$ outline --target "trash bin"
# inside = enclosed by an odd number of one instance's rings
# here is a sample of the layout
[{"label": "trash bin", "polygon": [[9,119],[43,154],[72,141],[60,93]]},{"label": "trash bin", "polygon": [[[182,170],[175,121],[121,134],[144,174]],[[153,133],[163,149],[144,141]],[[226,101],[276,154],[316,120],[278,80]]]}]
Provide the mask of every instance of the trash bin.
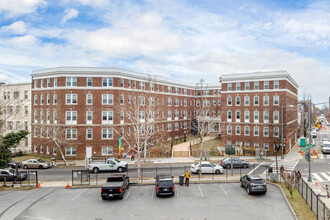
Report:
[{"label": "trash bin", "polygon": [[300,147],[306,147],[306,138],[302,137],[301,139],[300,137]]},{"label": "trash bin", "polygon": [[184,176],[179,176],[179,184],[182,185],[184,184]]}]

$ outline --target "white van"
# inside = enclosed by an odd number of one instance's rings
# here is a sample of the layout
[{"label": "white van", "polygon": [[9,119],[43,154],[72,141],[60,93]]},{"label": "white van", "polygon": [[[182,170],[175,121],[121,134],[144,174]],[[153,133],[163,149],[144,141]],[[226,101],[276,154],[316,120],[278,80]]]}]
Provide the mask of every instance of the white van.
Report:
[{"label": "white van", "polygon": [[330,141],[323,141],[321,145],[322,151],[323,154],[328,153],[330,153]]}]

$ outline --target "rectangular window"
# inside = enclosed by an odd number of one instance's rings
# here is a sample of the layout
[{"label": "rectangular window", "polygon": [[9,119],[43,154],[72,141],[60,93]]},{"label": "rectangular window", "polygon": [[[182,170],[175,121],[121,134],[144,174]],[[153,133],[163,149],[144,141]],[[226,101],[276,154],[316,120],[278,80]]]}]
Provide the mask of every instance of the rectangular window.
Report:
[{"label": "rectangular window", "polygon": [[124,95],[122,93],[120,96],[120,104],[123,105],[124,103]]},{"label": "rectangular window", "polygon": [[57,78],[54,78],[54,87],[57,87]]},{"label": "rectangular window", "polygon": [[254,90],[259,90],[259,82],[254,82]]},{"label": "rectangular window", "polygon": [[57,104],[58,100],[57,99],[57,94],[54,94],[53,97],[53,103],[56,104]]},{"label": "rectangular window", "polygon": [[274,133],[273,134],[274,137],[279,137],[279,128],[278,127],[274,127],[273,130]]},{"label": "rectangular window", "polygon": [[28,99],[28,91],[26,89],[24,92],[24,99]]},{"label": "rectangular window", "polygon": [[264,81],[264,89],[267,90],[269,89],[269,81]]},{"label": "rectangular window", "polygon": [[244,99],[244,104],[245,106],[249,106],[250,101],[250,97],[249,96],[245,96]]},{"label": "rectangular window", "polygon": [[240,104],[241,100],[239,96],[237,96],[236,99],[236,106],[240,106]]},{"label": "rectangular window", "polygon": [[76,87],[77,85],[77,77],[66,77],[66,86],[69,87]]},{"label": "rectangular window", "polygon": [[227,97],[227,106],[231,106],[232,104],[232,97]]},{"label": "rectangular window", "polygon": [[236,111],[236,122],[240,122],[240,111]]},{"label": "rectangular window", "polygon": [[14,99],[19,99],[20,95],[20,92],[18,91],[14,91]]},{"label": "rectangular window", "polygon": [[264,123],[269,123],[269,112],[268,111],[264,111],[263,114],[263,119]]},{"label": "rectangular window", "polygon": [[86,114],[86,120],[87,124],[92,124],[92,119],[93,121],[92,115],[92,111],[87,111]]},{"label": "rectangular window", "polygon": [[28,106],[24,106],[25,110],[25,115],[28,115],[29,113]]},{"label": "rectangular window", "polygon": [[53,155],[56,155],[56,146],[53,146]]},{"label": "rectangular window", "polygon": [[75,147],[66,147],[65,150],[66,154],[65,152],[66,156],[76,156],[77,150],[77,148]]},{"label": "rectangular window", "polygon": [[274,96],[274,100],[273,104],[275,105],[279,105],[279,96]]},{"label": "rectangular window", "polygon": [[131,88],[131,80],[129,78],[128,83],[128,88]]},{"label": "rectangular window", "polygon": [[167,102],[167,106],[172,106],[172,99],[170,98],[168,98]]},{"label": "rectangular window", "polygon": [[91,105],[92,103],[92,94],[87,94],[86,97],[86,103],[87,105]]},{"label": "rectangular window", "polygon": [[274,82],[274,89],[279,89],[279,82],[280,81],[276,80]]},{"label": "rectangular window", "polygon": [[245,82],[245,90],[250,90],[250,82]]},{"label": "rectangular window", "polygon": [[228,91],[231,91],[232,89],[232,83],[228,83],[227,86],[228,84]]},{"label": "rectangular window", "polygon": [[259,105],[259,96],[254,96],[254,105],[257,106]]},{"label": "rectangular window", "polygon": [[236,83],[236,90],[238,90],[239,92],[240,88],[240,83]]},{"label": "rectangular window", "polygon": [[50,84],[50,78],[47,78],[47,87],[51,87]]},{"label": "rectangular window", "polygon": [[264,148],[265,150],[269,150],[269,144],[268,143],[264,143]]},{"label": "rectangular window", "polygon": [[66,123],[69,124],[76,124],[77,122],[77,111],[66,111]]},{"label": "rectangular window", "polygon": [[44,96],[42,95],[40,95],[40,104],[44,104]]},{"label": "rectangular window", "polygon": [[92,77],[87,77],[87,87],[92,87]]},{"label": "rectangular window", "polygon": [[113,111],[102,111],[102,124],[113,124]]},{"label": "rectangular window", "polygon": [[227,127],[227,134],[231,135],[232,133],[232,127],[233,126],[229,125]]},{"label": "rectangular window", "polygon": [[244,129],[244,134],[245,136],[249,136],[250,134],[250,127],[249,126],[245,126]]},{"label": "rectangular window", "polygon": [[259,144],[260,143],[256,142],[254,144],[255,149],[258,149],[259,148]]},{"label": "rectangular window", "polygon": [[264,127],[263,130],[263,136],[265,137],[269,137],[269,128],[268,127]]},{"label": "rectangular window", "polygon": [[66,129],[66,139],[77,139],[77,130],[75,129]]},{"label": "rectangular window", "polygon": [[77,104],[77,94],[66,94],[66,104]]},{"label": "rectangular window", "polygon": [[236,132],[235,131],[236,135],[240,135],[241,133],[241,127],[240,126],[236,126],[236,130],[235,128]]},{"label": "rectangular window", "polygon": [[92,139],[93,133],[91,128],[87,128],[86,131],[86,139]]},{"label": "rectangular window", "polygon": [[254,111],[254,122],[257,123],[259,122],[259,111]]},{"label": "rectangular window", "polygon": [[175,130],[179,130],[179,123],[177,121],[175,124]]},{"label": "rectangular window", "polygon": [[44,81],[45,80],[41,79],[41,88],[44,88]]},{"label": "rectangular window", "polygon": [[50,94],[47,94],[46,98],[46,102],[48,106],[50,103]]},{"label": "rectangular window", "polygon": [[112,87],[113,85],[113,78],[108,77],[104,77],[103,79],[102,77],[102,86],[105,87]]},{"label": "rectangular window", "polygon": [[269,96],[264,96],[263,98],[264,104],[263,102],[264,106],[268,106],[269,104]]},{"label": "rectangular window", "polygon": [[112,105],[113,103],[113,94],[102,94],[102,104],[105,105]]},{"label": "rectangular window", "polygon": [[229,111],[227,113],[227,122],[231,122],[232,120],[232,113],[233,112]]},{"label": "rectangular window", "polygon": [[274,111],[273,114],[273,123],[279,123],[279,112],[278,111]]},{"label": "rectangular window", "polygon": [[36,80],[34,80],[34,88],[38,88],[38,81]]},{"label": "rectangular window", "polygon": [[259,136],[259,127],[255,126],[254,129],[254,136]]},{"label": "rectangular window", "polygon": [[245,142],[244,144],[246,149],[249,149],[250,147],[250,143],[249,142]]},{"label": "rectangular window", "polygon": [[57,110],[53,111],[53,121],[55,125],[57,121],[57,111],[55,111]]},{"label": "rectangular window", "polygon": [[172,131],[172,124],[170,123],[168,123],[167,127],[167,131]]},{"label": "rectangular window", "polygon": [[245,122],[249,122],[250,121],[249,117],[250,119],[250,112],[249,111],[245,111],[244,116],[244,118]]},{"label": "rectangular window", "polygon": [[102,155],[112,155],[113,153],[113,147],[102,147]]},{"label": "rectangular window", "polygon": [[121,87],[124,87],[124,79],[121,79]]},{"label": "rectangular window", "polygon": [[106,129],[102,129],[102,139],[113,139],[113,129],[112,128],[108,128]]}]

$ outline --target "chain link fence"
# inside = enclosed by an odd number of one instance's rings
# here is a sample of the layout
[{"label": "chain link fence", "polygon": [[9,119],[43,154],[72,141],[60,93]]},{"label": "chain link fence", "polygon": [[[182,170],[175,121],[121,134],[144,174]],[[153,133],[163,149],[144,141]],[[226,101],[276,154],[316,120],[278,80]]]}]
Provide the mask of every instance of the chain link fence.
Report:
[{"label": "chain link fence", "polygon": [[38,187],[39,182],[38,179],[38,171],[19,171],[15,177],[13,178],[8,178],[4,177],[3,182],[3,186],[7,186],[24,187]]},{"label": "chain link fence", "polygon": [[330,211],[321,198],[321,195],[315,193],[305,180],[302,178],[297,178],[296,183],[296,187],[298,191],[304,199],[317,218],[319,220],[330,220]]}]

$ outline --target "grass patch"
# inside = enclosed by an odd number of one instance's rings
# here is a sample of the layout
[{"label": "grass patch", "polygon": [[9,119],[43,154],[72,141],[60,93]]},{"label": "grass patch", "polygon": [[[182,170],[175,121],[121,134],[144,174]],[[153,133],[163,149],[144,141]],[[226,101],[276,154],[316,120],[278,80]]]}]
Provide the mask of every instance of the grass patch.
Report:
[{"label": "grass patch", "polygon": [[[222,156],[219,151],[217,147],[221,146],[220,145],[220,142],[221,140],[217,138],[203,142],[203,152],[208,151],[210,152],[210,156]],[[193,155],[195,156],[199,156],[200,154],[200,149],[201,145],[200,143],[196,145],[193,145],[192,147]]]},{"label": "grass patch", "polygon": [[32,155],[26,154],[28,155],[21,156],[17,156],[12,158],[14,161],[19,162],[25,161],[31,159],[42,159],[46,161],[46,162],[50,162],[52,160],[48,157],[45,157],[37,155]]},{"label": "grass patch", "polygon": [[28,190],[36,188],[36,187],[29,186],[21,187],[14,187],[7,185],[9,186],[2,186],[4,185],[0,186],[0,191],[17,191]]},{"label": "grass patch", "polygon": [[279,183],[281,184],[278,184],[282,189],[295,212],[299,220],[316,220],[316,217],[307,204],[295,187],[293,193],[293,199],[291,196],[288,190],[284,184],[283,183]]}]

